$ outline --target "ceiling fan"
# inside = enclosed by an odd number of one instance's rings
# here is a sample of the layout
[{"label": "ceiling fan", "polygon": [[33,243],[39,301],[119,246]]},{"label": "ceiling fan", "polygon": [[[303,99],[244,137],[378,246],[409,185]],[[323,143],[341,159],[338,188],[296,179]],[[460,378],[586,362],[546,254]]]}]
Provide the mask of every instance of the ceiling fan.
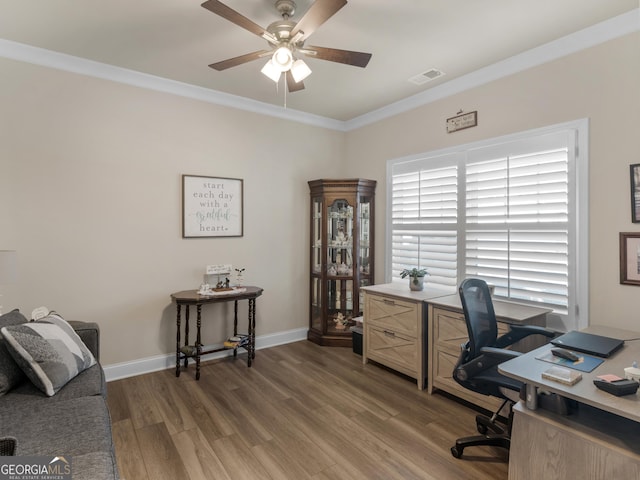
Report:
[{"label": "ceiling fan", "polygon": [[319,59],[365,68],[372,55],[367,53],[304,45],[305,40],[318,28],[346,4],[347,0],[316,0],[297,24],[289,19],[295,13],[296,3],[292,0],[276,0],[275,7],[283,19],[272,23],[265,29],[224,4],[217,0],[208,0],[201,5],[208,10],[265,39],[271,46],[271,50],[260,50],[211,64],[211,68],[220,71],[261,58],[272,56],[261,71],[275,82],[279,81],[283,72],[285,74],[289,93],[304,89],[303,81],[312,71],[304,61],[295,57],[296,53]]}]

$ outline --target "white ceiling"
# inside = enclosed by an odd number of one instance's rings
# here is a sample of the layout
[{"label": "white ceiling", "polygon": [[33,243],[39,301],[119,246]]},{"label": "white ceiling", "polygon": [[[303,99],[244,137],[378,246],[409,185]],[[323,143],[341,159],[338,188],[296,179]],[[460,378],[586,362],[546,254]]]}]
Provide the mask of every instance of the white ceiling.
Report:
[{"label": "white ceiling", "polygon": [[[637,0],[350,0],[348,4],[312,34],[307,44],[372,53],[372,59],[366,69],[304,57],[314,73],[305,80],[306,89],[286,96],[287,108],[345,122],[487,66],[638,8]],[[208,64],[269,47],[266,41],[202,8],[201,0],[0,0],[0,38],[247,98],[283,107],[285,94],[281,83],[278,92],[275,84],[259,72],[265,61],[259,60],[221,72],[209,68]],[[223,0],[227,5],[263,27],[279,19],[272,0]],[[414,85],[407,79],[433,68],[441,70],[447,75],[423,85]],[[296,0],[297,10],[292,20],[298,21],[314,0]]]}]

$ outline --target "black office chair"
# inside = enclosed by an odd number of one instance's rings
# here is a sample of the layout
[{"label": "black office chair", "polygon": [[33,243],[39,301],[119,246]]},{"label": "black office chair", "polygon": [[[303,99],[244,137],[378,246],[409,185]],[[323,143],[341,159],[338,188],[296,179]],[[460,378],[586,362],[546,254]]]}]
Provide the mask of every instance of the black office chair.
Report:
[{"label": "black office chair", "polygon": [[[464,313],[469,339],[461,348],[461,352],[453,373],[454,380],[464,387],[478,393],[504,399],[503,403],[491,418],[480,414],[476,418],[477,431],[482,435],[459,438],[451,449],[452,455],[457,458],[461,457],[465,448],[471,446],[497,446],[509,449],[511,428],[512,406],[518,399],[518,395],[523,386],[521,382],[502,375],[496,370],[499,364],[520,355],[520,352],[504,349],[531,334],[540,334],[550,338],[555,334],[543,327],[511,325],[509,332],[498,338],[496,317],[489,289],[485,281],[471,278],[465,280],[460,284],[459,291]],[[509,407],[506,424],[500,426],[500,413],[508,403]]]}]

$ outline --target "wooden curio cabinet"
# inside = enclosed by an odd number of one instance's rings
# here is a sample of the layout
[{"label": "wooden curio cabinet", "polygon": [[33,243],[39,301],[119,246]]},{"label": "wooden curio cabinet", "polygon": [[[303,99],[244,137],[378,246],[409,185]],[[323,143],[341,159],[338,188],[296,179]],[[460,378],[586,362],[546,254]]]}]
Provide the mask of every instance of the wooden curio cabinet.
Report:
[{"label": "wooden curio cabinet", "polygon": [[308,182],[310,189],[311,231],[310,266],[310,320],[308,339],[321,345],[334,346],[351,346],[352,336],[349,327],[354,324],[352,319],[362,315],[364,304],[360,287],[373,284],[374,274],[374,200],[376,181],[361,179],[329,180],[321,179]]}]

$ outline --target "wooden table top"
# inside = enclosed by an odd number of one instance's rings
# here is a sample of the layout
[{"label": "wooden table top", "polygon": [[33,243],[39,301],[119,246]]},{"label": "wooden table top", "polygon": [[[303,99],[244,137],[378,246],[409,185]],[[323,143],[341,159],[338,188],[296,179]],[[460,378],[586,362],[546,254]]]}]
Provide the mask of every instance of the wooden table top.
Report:
[{"label": "wooden table top", "polygon": [[256,298],[263,293],[263,289],[255,286],[243,286],[241,291],[237,291],[212,295],[200,295],[197,290],[187,290],[178,292],[171,294],[172,300],[179,304],[186,304],[193,305],[210,303],[223,302],[234,300],[238,300]]}]

